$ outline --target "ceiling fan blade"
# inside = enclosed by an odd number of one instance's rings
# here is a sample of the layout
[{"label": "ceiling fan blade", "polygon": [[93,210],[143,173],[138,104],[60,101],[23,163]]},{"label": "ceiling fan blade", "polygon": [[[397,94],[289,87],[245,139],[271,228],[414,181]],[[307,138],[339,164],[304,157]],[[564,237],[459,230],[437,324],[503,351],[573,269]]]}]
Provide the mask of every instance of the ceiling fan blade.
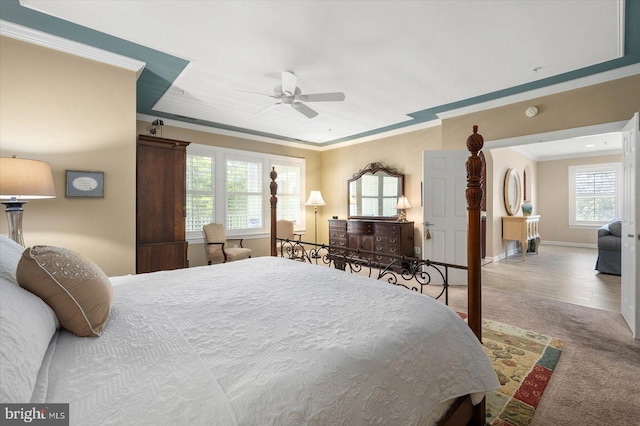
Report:
[{"label": "ceiling fan blade", "polygon": [[296,90],[297,81],[297,77],[294,73],[287,71],[282,71],[282,91],[287,94],[294,95]]},{"label": "ceiling fan blade", "polygon": [[304,115],[309,118],[313,118],[317,116],[318,112],[310,108],[304,104],[300,102],[292,102],[292,107]]},{"label": "ceiling fan blade", "polygon": [[272,98],[276,98],[275,96],[271,94],[267,94],[263,93],[250,91],[239,89],[232,89],[235,91],[252,94],[263,96],[271,97]]},{"label": "ceiling fan blade", "polygon": [[277,103],[269,105],[253,113],[256,114],[261,114],[265,113],[274,109],[280,105],[282,105],[282,102],[277,102]]},{"label": "ceiling fan blade", "polygon": [[326,93],[308,94],[299,96],[298,99],[301,101],[312,102],[335,101],[345,101],[345,94],[341,92],[333,92],[331,93]]}]

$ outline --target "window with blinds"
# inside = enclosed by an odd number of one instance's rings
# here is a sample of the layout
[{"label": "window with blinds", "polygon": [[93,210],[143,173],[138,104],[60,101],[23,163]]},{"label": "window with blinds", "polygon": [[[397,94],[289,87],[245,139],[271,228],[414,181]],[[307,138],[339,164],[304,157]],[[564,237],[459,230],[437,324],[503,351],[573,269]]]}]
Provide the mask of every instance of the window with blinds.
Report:
[{"label": "window with blinds", "polygon": [[203,155],[187,155],[186,172],[186,185],[187,189],[186,198],[187,209],[186,226],[187,231],[201,230],[204,225],[215,221],[215,186],[214,157]]},{"label": "window with blinds", "polygon": [[293,158],[228,149],[194,144],[190,144],[187,150],[187,168],[186,223],[187,239],[195,240],[202,238],[202,227],[210,222],[224,223],[228,236],[243,236],[256,235],[263,236],[270,231],[269,173],[274,166],[278,174],[278,217],[295,221],[297,229],[302,229],[305,222],[304,204],[302,200],[304,193],[304,159]]},{"label": "window with blinds", "polygon": [[361,206],[357,206],[350,204],[350,215],[356,215],[359,210],[362,216],[393,216],[397,214],[397,179],[386,175],[371,174],[373,175],[364,175],[356,181],[351,182],[352,188],[350,192],[353,195],[360,193]]},{"label": "window with blinds", "polygon": [[227,159],[226,164],[226,183],[227,187],[226,202],[226,230],[241,230],[257,228],[261,229],[263,225],[263,198],[262,194],[266,186],[263,181],[262,166],[262,162],[257,160],[239,159]]},{"label": "window with blinds", "polygon": [[620,183],[621,163],[616,163],[576,166],[569,167],[570,198],[570,225],[581,226],[599,226],[619,216],[620,208]]},{"label": "window with blinds", "polygon": [[278,184],[278,192],[277,215],[278,219],[292,220],[295,225],[302,225],[301,209],[304,193],[302,189],[302,170],[299,164],[294,163],[282,160],[275,160],[270,163],[276,170],[278,174],[277,182]]}]

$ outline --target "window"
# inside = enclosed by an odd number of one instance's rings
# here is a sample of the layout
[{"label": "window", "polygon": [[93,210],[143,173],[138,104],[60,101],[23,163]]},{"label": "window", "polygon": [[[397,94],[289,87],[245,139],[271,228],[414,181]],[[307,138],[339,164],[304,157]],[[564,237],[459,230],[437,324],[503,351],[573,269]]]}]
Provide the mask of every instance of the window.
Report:
[{"label": "window", "polygon": [[263,229],[263,193],[267,184],[263,184],[262,163],[261,159],[235,159],[227,158],[225,166],[226,178],[226,230]]},{"label": "window", "polygon": [[187,191],[186,195],[187,213],[186,227],[187,231],[192,230],[201,230],[204,225],[215,221],[215,212],[214,205],[215,199],[214,158],[204,155],[199,155],[195,154],[187,155],[186,180]]},{"label": "window", "polygon": [[621,199],[620,192],[621,163],[608,163],[606,164],[598,164],[578,166],[569,166],[569,173],[570,215],[569,226],[600,226],[619,216]]},{"label": "window", "polygon": [[[354,198],[350,203],[350,215],[357,215],[359,210],[363,216],[392,216],[397,215],[398,211],[396,207],[398,199],[397,178],[389,176],[385,174],[365,174],[360,179],[350,182],[351,187],[350,192]],[[361,206],[355,205],[357,197],[358,193],[360,197]]]},{"label": "window", "polygon": [[301,207],[303,203],[302,177],[304,176],[303,170],[299,162],[291,162],[283,160],[273,161],[270,165],[276,169],[278,176],[277,178],[278,188],[277,218],[295,221],[295,225],[300,226],[304,223],[301,214]]},{"label": "window", "polygon": [[304,192],[304,159],[293,158],[193,144],[187,147],[187,212],[186,225],[187,239],[193,242],[202,239],[202,227],[210,222],[224,223],[228,236],[261,237],[270,232],[270,208],[269,173],[274,166],[278,174],[278,217],[294,220],[298,228],[304,225],[304,207],[302,199]]}]

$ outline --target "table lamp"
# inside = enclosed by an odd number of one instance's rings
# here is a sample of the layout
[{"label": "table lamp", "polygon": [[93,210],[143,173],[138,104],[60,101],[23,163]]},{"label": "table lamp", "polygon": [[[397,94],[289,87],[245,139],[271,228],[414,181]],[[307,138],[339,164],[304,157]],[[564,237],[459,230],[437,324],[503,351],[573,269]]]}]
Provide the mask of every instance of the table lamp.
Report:
[{"label": "table lamp", "polygon": [[406,196],[402,195],[404,196],[402,196],[398,198],[398,202],[396,208],[401,211],[398,217],[398,221],[402,222],[406,222],[406,214],[405,210],[411,208],[411,206]]},{"label": "table lamp", "polygon": [[38,199],[55,198],[55,188],[51,168],[47,162],[11,157],[1,157],[0,162],[0,199],[7,200],[1,202],[6,206],[9,234],[9,238],[23,246],[22,225],[23,210],[22,206],[30,200]]}]

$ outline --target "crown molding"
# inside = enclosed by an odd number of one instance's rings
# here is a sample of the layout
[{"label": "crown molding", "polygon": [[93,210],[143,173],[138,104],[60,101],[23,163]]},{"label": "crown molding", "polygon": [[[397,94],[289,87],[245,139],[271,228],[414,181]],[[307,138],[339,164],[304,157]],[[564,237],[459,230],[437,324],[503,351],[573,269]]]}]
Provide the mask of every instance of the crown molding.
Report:
[{"label": "crown molding", "polygon": [[23,41],[70,54],[113,66],[135,72],[138,78],[147,64],[146,63],[135,59],[73,41],[6,21],[0,19],[0,35]]}]

